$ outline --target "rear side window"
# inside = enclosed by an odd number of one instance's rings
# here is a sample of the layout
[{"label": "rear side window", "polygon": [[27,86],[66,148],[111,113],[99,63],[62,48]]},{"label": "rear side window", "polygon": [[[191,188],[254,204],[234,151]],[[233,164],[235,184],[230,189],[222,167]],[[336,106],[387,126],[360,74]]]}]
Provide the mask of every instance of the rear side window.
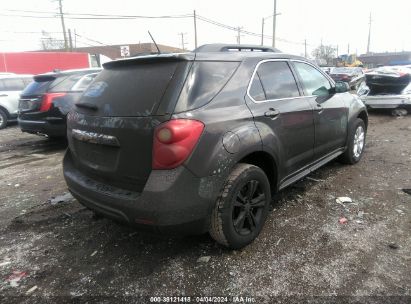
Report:
[{"label": "rear side window", "polygon": [[[265,100],[279,99],[296,97],[300,96],[299,90],[293,75],[287,63],[288,62],[276,61],[269,61],[261,64],[258,68],[254,76],[249,92],[255,101],[262,101],[263,93],[265,94]],[[258,81],[260,81],[263,88],[259,88]],[[263,89],[263,92],[260,90]]]},{"label": "rear side window", "polygon": [[239,64],[238,62],[221,62],[195,61],[193,64],[183,87],[176,107],[175,112],[180,112],[198,108],[205,105],[213,99],[228,81],[235,71]]},{"label": "rear side window", "polygon": [[5,91],[20,91],[24,89],[25,88],[25,84],[21,78],[6,78],[4,79],[0,79],[0,90]]},{"label": "rear side window", "polygon": [[156,110],[177,68],[178,62],[157,62],[153,63],[142,63],[124,66],[114,66],[103,70],[86,90],[81,98],[80,102],[92,104],[97,106],[99,114],[107,116],[149,116]]},{"label": "rear side window", "polygon": [[294,62],[296,69],[300,76],[302,82],[306,91],[307,95],[312,96],[310,95],[319,96],[329,95],[329,91],[331,87],[331,85],[327,78],[320,72],[312,66],[305,63],[299,62]]},{"label": "rear side window", "polygon": [[51,87],[50,92],[67,92],[71,91],[72,87],[85,75],[83,74],[74,74],[76,75],[72,75],[64,77],[59,78],[53,83]]}]

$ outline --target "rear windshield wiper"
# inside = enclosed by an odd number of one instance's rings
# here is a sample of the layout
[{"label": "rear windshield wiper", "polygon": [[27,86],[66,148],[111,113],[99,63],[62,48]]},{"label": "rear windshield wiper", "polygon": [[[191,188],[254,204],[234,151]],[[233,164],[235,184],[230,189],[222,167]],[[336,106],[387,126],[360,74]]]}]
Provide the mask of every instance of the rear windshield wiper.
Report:
[{"label": "rear windshield wiper", "polygon": [[84,108],[96,111],[99,108],[96,105],[88,103],[75,103],[76,106],[80,108]]}]

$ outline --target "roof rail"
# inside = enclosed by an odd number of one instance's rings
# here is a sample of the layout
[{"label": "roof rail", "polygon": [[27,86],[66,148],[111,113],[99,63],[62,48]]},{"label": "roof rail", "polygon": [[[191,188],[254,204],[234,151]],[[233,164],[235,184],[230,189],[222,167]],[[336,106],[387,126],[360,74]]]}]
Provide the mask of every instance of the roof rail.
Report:
[{"label": "roof rail", "polygon": [[267,52],[280,52],[278,49],[270,47],[257,45],[239,44],[205,44],[195,49],[193,52],[221,52],[240,51]]}]

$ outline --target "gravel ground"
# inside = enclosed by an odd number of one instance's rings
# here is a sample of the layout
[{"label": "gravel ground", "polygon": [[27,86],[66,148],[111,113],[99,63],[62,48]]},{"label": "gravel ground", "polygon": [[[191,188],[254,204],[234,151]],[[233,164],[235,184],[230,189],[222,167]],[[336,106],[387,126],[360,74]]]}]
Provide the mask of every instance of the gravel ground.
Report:
[{"label": "gravel ground", "polygon": [[[150,301],[150,296],[191,296],[191,302],[200,301],[195,296],[222,296],[231,301],[294,303],[348,303],[411,303],[411,196],[403,192],[402,188],[411,188],[411,116],[395,118],[383,113],[371,113],[366,151],[362,161],[354,166],[345,166],[334,161],[281,193],[260,236],[254,243],[240,251],[229,251],[215,244],[208,235],[187,237],[168,237],[142,233],[103,218],[96,217],[71,197],[55,202],[68,191],[62,176],[61,164],[66,142],[54,142],[37,136],[21,133],[16,125],[0,131],[0,301],[29,303],[40,302],[93,302],[112,303],[115,296],[116,302],[137,303]],[[337,204],[336,197],[347,196],[354,202],[350,204]],[[344,216],[348,223],[338,223]]]}]

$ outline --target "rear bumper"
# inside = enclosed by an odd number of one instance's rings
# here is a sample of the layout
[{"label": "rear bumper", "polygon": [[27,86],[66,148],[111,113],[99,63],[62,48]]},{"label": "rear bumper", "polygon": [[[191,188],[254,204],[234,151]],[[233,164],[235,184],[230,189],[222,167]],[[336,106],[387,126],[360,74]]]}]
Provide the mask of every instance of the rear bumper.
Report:
[{"label": "rear bumper", "polygon": [[364,103],[368,108],[377,109],[394,109],[400,107],[411,107],[411,96],[395,95],[391,95],[393,96],[369,96],[361,97],[361,98]]},{"label": "rear bumper", "polygon": [[66,137],[66,123],[64,119],[56,119],[52,121],[42,120],[24,120],[19,118],[18,121],[21,131],[34,134],[42,134],[55,137]]},{"label": "rear bumper", "polygon": [[145,230],[168,233],[189,234],[200,234],[208,231],[210,214],[218,195],[220,182],[215,178],[197,178],[188,170],[182,166],[173,170],[157,171],[152,171],[142,192],[138,193],[101,183],[88,177],[74,167],[70,150],[67,150],[63,163],[64,176],[69,189],[75,198],[83,205],[108,217]]}]

